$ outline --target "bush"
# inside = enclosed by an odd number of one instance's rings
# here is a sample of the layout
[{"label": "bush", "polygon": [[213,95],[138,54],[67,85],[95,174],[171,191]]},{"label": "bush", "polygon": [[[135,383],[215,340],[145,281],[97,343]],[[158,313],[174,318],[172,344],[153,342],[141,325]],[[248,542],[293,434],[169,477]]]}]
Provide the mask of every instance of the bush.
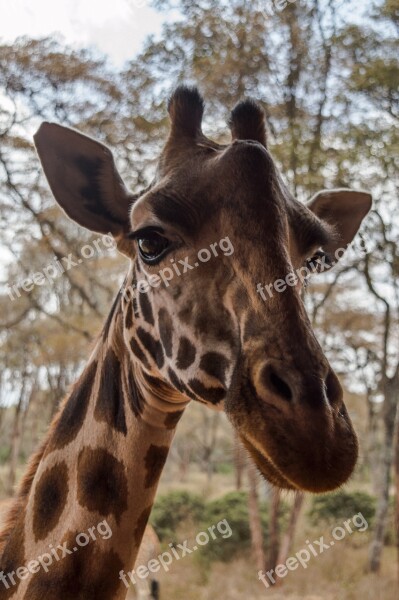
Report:
[{"label": "bush", "polygon": [[322,521],[331,524],[337,524],[350,518],[360,512],[370,525],[375,515],[376,503],[376,499],[372,496],[364,492],[359,491],[349,492],[341,491],[337,493],[314,498],[311,509],[308,513],[309,518],[312,525],[316,525]]},{"label": "bush", "polygon": [[214,467],[214,472],[220,474],[225,475],[229,475],[233,473],[234,471],[234,466],[229,462],[221,462],[216,464]]},{"label": "bush", "polygon": [[181,541],[176,539],[176,532],[179,526],[184,522],[190,520],[199,524],[203,516],[204,510],[204,501],[198,496],[186,491],[178,491],[176,490],[159,497],[156,502],[152,511],[150,520],[156,531],[161,541],[174,542]]},{"label": "bush", "polygon": [[[227,520],[233,534],[229,537],[224,537],[215,529],[216,539],[210,539],[209,543],[198,550],[195,554],[204,566],[215,560],[228,561],[236,556],[241,555],[250,548],[251,541],[248,506],[248,494],[244,492],[231,492],[220,498],[206,503],[198,496],[186,491],[173,491],[158,498],[154,506],[150,520],[156,531],[161,541],[168,543],[180,543],[184,537],[190,538],[189,546],[193,543],[192,536],[202,531],[207,533],[209,527],[215,526],[221,521]],[[261,517],[265,544],[267,548],[268,536],[268,507],[264,502],[261,506]],[[280,526],[283,526],[287,516],[288,508],[286,504],[282,503],[280,519]]]},{"label": "bush", "polygon": [[0,465],[4,465],[7,464],[10,458],[10,450],[8,446],[0,446]]},{"label": "bush", "polygon": [[[226,561],[230,560],[237,554],[243,554],[241,553],[250,547],[250,535],[248,505],[248,495],[244,492],[231,492],[220,498],[210,502],[205,506],[204,518],[201,527],[205,531],[210,527],[225,519],[228,523],[232,531],[231,537],[223,538],[219,535],[200,551],[201,559],[210,562],[214,560],[219,560]],[[263,505],[261,511],[263,529],[265,537],[267,536],[267,507]]]}]

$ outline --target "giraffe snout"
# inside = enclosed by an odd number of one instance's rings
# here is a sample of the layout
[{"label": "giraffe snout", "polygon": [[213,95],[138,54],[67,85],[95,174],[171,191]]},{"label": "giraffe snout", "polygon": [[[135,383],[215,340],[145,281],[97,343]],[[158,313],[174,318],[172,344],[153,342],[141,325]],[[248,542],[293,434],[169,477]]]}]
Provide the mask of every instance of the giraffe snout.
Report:
[{"label": "giraffe snout", "polygon": [[[313,355],[313,363],[309,361],[306,368],[305,362],[280,359],[263,359],[258,355],[258,360],[242,379],[241,393],[229,395],[225,403],[225,410],[260,471],[266,479],[284,489],[299,489],[317,493],[326,492],[335,489],[347,481],[354,469],[358,454],[358,441],[343,400],[343,392],[337,377],[326,360],[321,359],[316,363],[317,356]],[[241,399],[245,396],[245,404]]]},{"label": "giraffe snout", "polygon": [[326,409],[340,407],[342,403],[343,392],[338,379],[334,372],[329,366],[321,367],[316,371],[309,370],[305,373],[289,364],[279,360],[268,360],[255,368],[254,381],[258,396],[267,402],[277,405],[279,409],[288,412],[295,408],[303,407],[319,409],[325,407]]}]

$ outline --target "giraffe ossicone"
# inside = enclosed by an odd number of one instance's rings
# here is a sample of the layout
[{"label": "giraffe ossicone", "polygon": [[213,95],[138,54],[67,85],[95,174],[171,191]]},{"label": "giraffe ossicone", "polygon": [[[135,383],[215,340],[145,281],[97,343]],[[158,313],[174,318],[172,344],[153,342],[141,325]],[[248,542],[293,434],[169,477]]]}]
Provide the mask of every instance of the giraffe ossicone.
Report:
[{"label": "giraffe ossicone", "polygon": [[[269,150],[263,110],[251,100],[240,103],[231,114],[232,143],[219,145],[202,134],[203,101],[196,88],[179,87],[168,104],[172,127],[159,161],[155,180],[141,195],[127,191],[108,148],[77,131],[45,122],[34,137],[39,156],[55,199],[73,220],[92,231],[113,234],[120,252],[131,260],[123,292],[118,294],[86,368],[61,407],[42,446],[32,460],[0,540],[0,599],[38,600],[80,599],[105,600],[125,598],[126,589],[118,574],[132,568],[148,520],[158,483],[178,423],[190,401],[198,401],[215,409],[224,410],[263,476],[279,488],[323,492],[337,488],[351,476],[358,455],[357,439],[343,401],[341,386],[316,340],[297,287],[291,287],[264,303],[257,292],[257,282],[271,282],[298,268],[317,252],[329,255],[352,240],[371,207],[371,194],[342,189],[323,192],[306,205],[294,199],[284,184]],[[194,264],[199,251],[226,237],[230,240],[235,252],[203,264],[164,285],[149,286],[146,293],[129,293],[139,280],[148,279],[169,263],[187,259]],[[46,570],[37,569],[36,560],[54,546],[73,547],[76,536],[106,519],[113,535],[66,555]]]}]

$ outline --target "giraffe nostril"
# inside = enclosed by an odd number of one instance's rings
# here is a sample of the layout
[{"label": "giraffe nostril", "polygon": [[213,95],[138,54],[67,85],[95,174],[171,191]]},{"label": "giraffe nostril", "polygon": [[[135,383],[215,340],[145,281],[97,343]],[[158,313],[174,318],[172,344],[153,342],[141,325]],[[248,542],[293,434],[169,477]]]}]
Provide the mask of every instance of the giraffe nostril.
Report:
[{"label": "giraffe nostril", "polygon": [[330,369],[325,381],[326,391],[327,396],[329,404],[334,407],[340,403],[342,404],[343,393],[342,388],[337,376],[332,369]]},{"label": "giraffe nostril", "polygon": [[288,384],[270,363],[264,367],[262,374],[262,380],[265,387],[271,391],[285,400],[290,401],[292,400],[293,396],[292,390]]}]

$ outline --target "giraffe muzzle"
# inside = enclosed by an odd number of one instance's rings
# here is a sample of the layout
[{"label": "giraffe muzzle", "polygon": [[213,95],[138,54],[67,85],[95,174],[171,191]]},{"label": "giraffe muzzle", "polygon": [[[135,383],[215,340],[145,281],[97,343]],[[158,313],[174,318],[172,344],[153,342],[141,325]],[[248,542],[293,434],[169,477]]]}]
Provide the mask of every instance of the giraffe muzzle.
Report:
[{"label": "giraffe muzzle", "polygon": [[352,473],[358,457],[358,442],[344,403],[342,389],[334,372],[327,366],[324,373],[303,374],[285,366],[282,361],[265,361],[244,376],[240,375],[241,384],[234,386],[241,392],[230,394],[225,403],[226,413],[263,476],[277,487],[321,493],[333,490],[345,483]]}]

